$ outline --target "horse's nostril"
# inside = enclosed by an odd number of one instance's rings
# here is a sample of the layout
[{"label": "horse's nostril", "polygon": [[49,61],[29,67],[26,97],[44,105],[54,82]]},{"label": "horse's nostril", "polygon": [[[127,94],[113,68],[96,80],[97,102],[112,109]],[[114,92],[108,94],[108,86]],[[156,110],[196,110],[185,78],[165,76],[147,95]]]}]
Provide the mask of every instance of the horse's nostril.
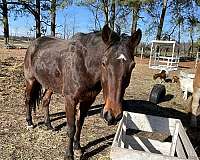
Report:
[{"label": "horse's nostril", "polygon": [[120,121],[122,119],[123,113],[124,112],[120,113],[116,118],[116,121]]},{"label": "horse's nostril", "polygon": [[113,119],[110,111],[108,111],[104,113],[104,117],[107,122],[111,122],[112,120]]}]

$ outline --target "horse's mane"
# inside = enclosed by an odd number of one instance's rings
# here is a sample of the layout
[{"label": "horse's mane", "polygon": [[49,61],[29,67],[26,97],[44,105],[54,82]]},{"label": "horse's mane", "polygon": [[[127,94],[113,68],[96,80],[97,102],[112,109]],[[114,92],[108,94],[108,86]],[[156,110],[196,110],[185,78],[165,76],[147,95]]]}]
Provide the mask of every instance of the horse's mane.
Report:
[{"label": "horse's mane", "polygon": [[[102,30],[92,30],[92,31],[88,33],[84,33],[80,32],[77,33],[73,36],[71,37],[74,38],[81,36],[94,34],[98,37],[101,36]],[[124,33],[120,34],[116,32],[120,38],[120,40],[127,40],[130,36],[128,34]]]}]

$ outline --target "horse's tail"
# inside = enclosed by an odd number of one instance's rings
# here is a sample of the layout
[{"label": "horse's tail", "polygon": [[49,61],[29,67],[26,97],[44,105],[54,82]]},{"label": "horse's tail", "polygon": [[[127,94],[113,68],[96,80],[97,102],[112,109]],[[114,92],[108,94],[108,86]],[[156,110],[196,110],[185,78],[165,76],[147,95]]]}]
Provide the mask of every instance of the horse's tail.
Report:
[{"label": "horse's tail", "polygon": [[39,107],[42,96],[42,87],[40,83],[36,81],[35,82],[32,90],[31,99],[31,107],[32,111],[36,112],[36,107],[38,106]]}]

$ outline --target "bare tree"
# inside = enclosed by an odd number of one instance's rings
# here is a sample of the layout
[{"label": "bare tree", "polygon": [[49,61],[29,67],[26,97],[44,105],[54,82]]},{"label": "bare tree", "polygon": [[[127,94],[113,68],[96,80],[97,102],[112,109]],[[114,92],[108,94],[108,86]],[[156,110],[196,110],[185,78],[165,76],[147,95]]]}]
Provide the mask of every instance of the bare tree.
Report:
[{"label": "bare tree", "polygon": [[1,3],[0,7],[2,10],[1,14],[2,14],[3,17],[2,22],[3,20],[4,35],[4,43],[6,46],[9,42],[9,30],[8,15],[8,10],[7,1],[6,0],[2,0],[2,5]]},{"label": "bare tree", "polygon": [[[56,32],[56,14],[57,8],[61,8],[63,9],[68,6],[72,4],[72,0],[49,0],[51,4],[50,8],[51,24],[51,35],[54,36],[55,36]],[[47,9],[48,11],[48,6]]]},{"label": "bare tree", "polygon": [[35,18],[36,26],[36,38],[40,37],[41,35],[41,28],[40,13],[40,0],[36,0],[35,12],[32,12],[35,14],[33,14]]},{"label": "bare tree", "polygon": [[105,18],[105,24],[108,24],[109,22],[109,4],[108,0],[102,0],[103,5],[103,9]]},{"label": "bare tree", "polygon": [[22,6],[23,7],[22,9],[23,11],[26,10],[34,16],[35,22],[36,34],[36,38],[40,37],[41,35],[41,27],[40,12],[40,0],[35,0],[35,2],[34,4],[32,0],[28,1],[20,0],[16,0],[18,1],[11,1],[7,2],[7,4],[12,5],[18,6]]},{"label": "bare tree", "polygon": [[80,2],[75,3],[79,6],[83,6],[89,9],[89,10],[92,14],[93,16],[92,20],[94,20],[94,27],[91,28],[95,28],[92,30],[101,30],[101,18],[104,17],[105,13],[104,15],[104,12],[102,8],[104,7],[102,7],[103,5],[102,0],[96,0],[92,1],[84,0]]},{"label": "bare tree", "polygon": [[192,16],[190,17],[188,17],[188,23],[189,27],[188,30],[189,28],[189,33],[191,41],[191,48],[192,54],[193,56],[194,48],[194,40],[193,33],[194,35],[194,30],[198,23],[199,24],[200,23],[196,17]]},{"label": "bare tree", "polygon": [[132,19],[131,34],[133,34],[136,30],[139,17],[139,14],[141,2],[140,1],[136,1],[132,7]]},{"label": "bare tree", "polygon": [[111,7],[111,13],[110,22],[110,26],[114,31],[114,27],[116,15],[115,11],[116,9],[115,10],[116,6],[116,0],[112,0]]},{"label": "bare tree", "polygon": [[50,9],[51,15],[51,36],[55,36],[56,22],[56,0],[51,0],[51,11]]},{"label": "bare tree", "polygon": [[162,10],[160,18],[160,21],[158,27],[156,38],[158,40],[160,40],[162,32],[164,22],[167,6],[167,0],[163,0],[162,3]]}]

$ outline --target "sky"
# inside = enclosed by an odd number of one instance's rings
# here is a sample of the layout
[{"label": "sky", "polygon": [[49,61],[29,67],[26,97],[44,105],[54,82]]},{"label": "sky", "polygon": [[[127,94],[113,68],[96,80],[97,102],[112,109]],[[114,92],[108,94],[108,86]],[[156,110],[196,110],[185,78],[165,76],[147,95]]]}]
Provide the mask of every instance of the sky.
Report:
[{"label": "sky", "polygon": [[[58,25],[56,29],[57,34],[58,33],[63,33],[63,27],[65,22],[69,30],[72,30],[72,27],[75,22],[75,32],[82,32],[86,33],[91,31],[92,26],[93,22],[92,17],[93,17],[92,13],[87,9],[88,8],[75,6],[74,5],[64,9],[58,9],[57,11],[56,22]],[[35,34],[35,31],[31,30],[33,28],[33,24],[35,24],[35,22],[33,16],[29,15],[30,16],[25,16],[14,18],[14,17],[11,12],[9,18],[9,25],[10,35],[13,36],[32,36],[32,38]],[[142,41],[144,42],[148,42],[154,39],[154,37],[150,37],[146,36],[144,32],[145,28],[148,24],[148,16],[142,13],[141,17],[145,17],[143,20],[143,23],[139,23],[142,22],[141,19],[138,24],[138,27],[142,29],[143,33]],[[169,24],[169,16],[167,13],[167,15],[164,22],[164,29],[171,27]],[[184,34],[183,39],[184,41],[188,41],[190,36],[185,33],[182,34]],[[3,29],[1,25],[0,34],[1,35],[3,35]],[[48,26],[48,30],[46,35],[50,35],[49,27]],[[57,36],[63,37],[63,35],[59,35]],[[131,23],[131,20],[127,20]],[[66,23],[65,21],[66,18]],[[103,19],[102,22],[103,24]]]},{"label": "sky", "polygon": [[[66,15],[67,18],[66,23],[68,25],[72,24],[74,21],[75,18],[76,25],[76,29],[75,32],[77,32],[76,30],[78,30],[80,32],[89,32],[88,28],[91,22],[91,18],[89,18],[93,16],[91,14],[86,8],[73,6],[66,9],[60,9],[57,11],[56,22],[58,25],[57,32],[62,31],[63,27],[60,25],[64,25],[64,16]],[[9,19],[9,25],[10,35],[16,35],[21,36],[34,35],[34,31],[31,31],[31,28],[33,28],[33,24],[35,24],[34,18],[32,15],[19,17],[16,18],[15,19],[13,14],[10,14]],[[3,33],[3,29],[1,25],[0,34],[1,36]],[[49,33],[48,31],[47,35]]]}]

